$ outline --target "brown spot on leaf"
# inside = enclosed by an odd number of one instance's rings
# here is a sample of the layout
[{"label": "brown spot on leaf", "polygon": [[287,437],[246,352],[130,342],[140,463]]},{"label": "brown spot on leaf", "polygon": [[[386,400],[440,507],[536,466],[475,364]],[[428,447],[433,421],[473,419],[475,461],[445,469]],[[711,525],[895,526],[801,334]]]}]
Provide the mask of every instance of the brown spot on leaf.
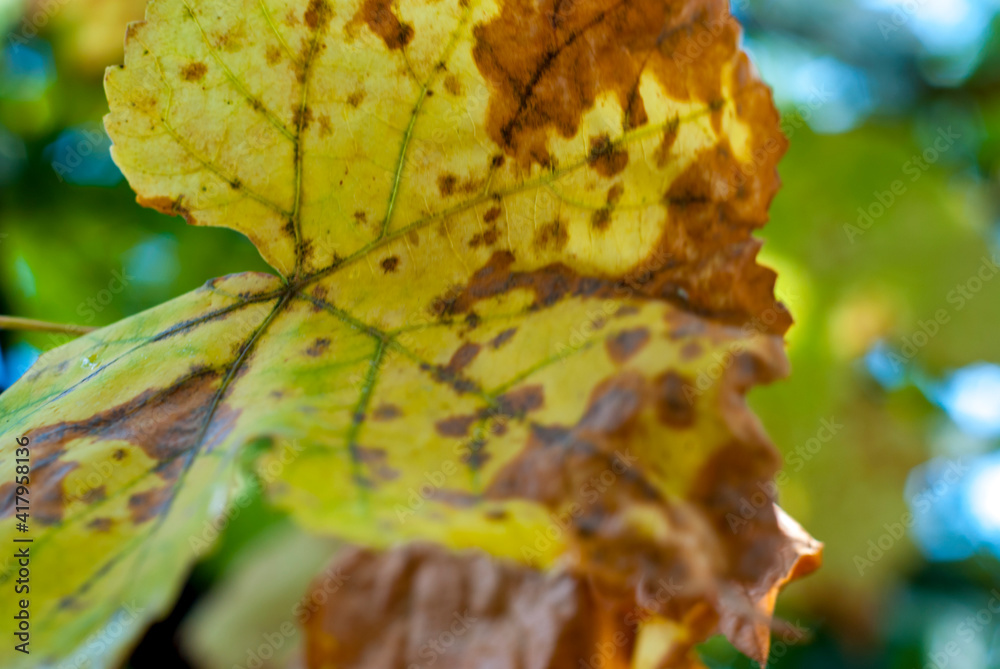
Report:
[{"label": "brown spot on leaf", "polygon": [[412,40],[414,32],[411,25],[401,22],[394,12],[392,0],[366,0],[355,15],[354,21],[363,20],[374,33],[380,37],[389,49],[394,50],[403,48]]},{"label": "brown spot on leaf", "polygon": [[106,485],[100,485],[82,493],[78,498],[88,504],[93,504],[105,500],[107,495]]},{"label": "brown spot on leaf", "polygon": [[456,175],[449,173],[443,173],[438,176],[437,183],[438,189],[442,197],[448,197],[460,193],[473,194],[479,192],[483,184],[483,180],[472,177],[464,179],[459,179]]},{"label": "brown spot on leaf", "polygon": [[536,249],[557,251],[562,250],[566,245],[568,241],[568,234],[565,223],[557,219],[538,228],[533,239],[533,244]]},{"label": "brown spot on leaf", "polygon": [[394,272],[397,268],[399,264],[399,260],[398,256],[390,256],[382,260],[380,264],[382,268],[384,273],[389,273]]},{"label": "brown spot on leaf", "polygon": [[303,108],[296,103],[293,107],[293,124],[298,128],[300,132],[308,127],[313,117],[311,108],[307,106]]},{"label": "brown spot on leaf", "polygon": [[324,30],[329,23],[333,15],[333,11],[327,0],[311,0],[304,15],[304,19],[307,26],[314,31]]},{"label": "brown spot on leaf", "polygon": [[609,357],[617,364],[622,364],[626,362],[640,351],[650,339],[649,331],[643,327],[620,332],[606,339],[605,344]]},{"label": "brown spot on leaf", "polygon": [[356,221],[360,224],[367,223],[367,215],[365,211],[359,210],[354,212],[353,216]]},{"label": "brown spot on leaf", "polygon": [[505,330],[492,339],[490,342],[491,347],[495,349],[499,348],[509,341],[514,336],[517,331],[517,328],[510,328]]},{"label": "brown spot on leaf", "polygon": [[452,174],[446,173],[438,176],[437,183],[440,194],[445,198],[454,194],[457,183],[457,177]]},{"label": "brown spot on leaf", "polygon": [[444,86],[447,92],[455,96],[460,96],[463,92],[463,88],[459,79],[452,74],[448,74],[444,79]]},{"label": "brown spot on leaf", "polygon": [[[359,462],[364,464],[372,475],[380,481],[390,481],[398,478],[399,474],[397,470],[390,468],[387,464],[388,459],[386,450],[382,448],[359,446],[361,445],[354,445],[351,450],[354,458]],[[369,486],[373,483],[370,479],[366,479]]]},{"label": "brown spot on leaf", "polygon": [[591,224],[594,229],[603,232],[610,226],[611,216],[611,210],[605,207],[595,211],[592,215],[591,220]]},{"label": "brown spot on leaf", "polygon": [[500,414],[507,417],[520,418],[530,412],[540,410],[544,404],[544,388],[540,385],[528,385],[506,393],[497,398]]},{"label": "brown spot on leaf", "polygon": [[607,196],[607,202],[609,206],[616,204],[621,197],[624,191],[624,186],[620,183],[616,183],[608,189]]},{"label": "brown spot on leaf", "polygon": [[435,429],[441,436],[457,438],[467,436],[471,427],[478,418],[473,415],[461,415],[459,416],[453,416],[440,420],[435,423]]},{"label": "brown spot on leaf", "polygon": [[311,290],[309,294],[316,300],[321,301],[325,301],[327,297],[330,289],[326,286],[320,285],[315,285]]},{"label": "brown spot on leaf", "polygon": [[306,354],[311,357],[317,357],[321,355],[329,348],[330,342],[329,338],[317,338],[306,350]]},{"label": "brown spot on leaf", "polygon": [[677,138],[679,126],[679,119],[675,118],[664,130],[661,142],[657,149],[655,156],[656,162],[658,167],[663,168],[669,160],[671,149]]},{"label": "brown spot on leaf", "polygon": [[161,487],[134,494],[129,497],[128,504],[132,522],[138,524],[154,519],[165,511],[171,498],[172,486],[166,485]]},{"label": "brown spot on leaf", "polygon": [[475,233],[468,243],[471,248],[477,248],[480,246],[493,246],[499,238],[499,233],[495,227],[492,227],[481,233]]},{"label": "brown spot on leaf", "polygon": [[468,366],[477,356],[482,348],[479,344],[472,342],[466,342],[454,353],[444,369],[448,374],[458,374]]},{"label": "brown spot on leaf", "polygon": [[422,364],[420,366],[422,370],[432,375],[435,380],[448,385],[459,394],[476,391],[480,389],[477,384],[471,380],[458,373],[450,372],[445,366],[439,365],[430,365]]},{"label": "brown spot on leaf", "polygon": [[202,80],[207,72],[207,66],[202,62],[194,62],[188,64],[182,68],[181,75],[184,80],[189,81],[198,81]]},{"label": "brown spot on leaf", "polygon": [[483,221],[488,224],[492,223],[498,219],[501,214],[501,210],[499,206],[493,206],[484,213],[483,217]]},{"label": "brown spot on leaf", "polygon": [[605,380],[598,384],[593,391],[586,411],[578,424],[578,428],[591,433],[610,434],[618,432],[637,416],[644,400],[645,390],[645,380],[638,372],[626,372]]},{"label": "brown spot on leaf", "polygon": [[87,527],[98,532],[106,532],[110,530],[114,523],[114,521],[110,518],[104,517],[95,518],[87,523]]},{"label": "brown spot on leaf", "polygon": [[274,45],[269,45],[266,50],[266,55],[267,63],[272,66],[277,64],[281,60],[282,56],[281,50],[278,46]]},{"label": "brown spot on leaf", "polygon": [[371,465],[385,462],[387,458],[387,451],[382,448],[362,446],[354,444],[352,448],[353,457],[359,462]]},{"label": "brown spot on leaf", "polygon": [[321,114],[319,117],[320,136],[325,137],[331,134],[332,130],[332,125],[329,116],[325,114]]},{"label": "brown spot on leaf", "polygon": [[608,135],[604,134],[599,136],[591,137],[590,144],[590,152],[588,158],[588,162],[593,169],[603,176],[609,178],[614,176],[624,170],[628,163],[628,154],[626,150],[613,144]]},{"label": "brown spot on leaf", "polygon": [[697,341],[690,341],[685,344],[680,351],[681,359],[685,361],[691,361],[701,356],[702,352],[702,347]]},{"label": "brown spot on leaf", "polygon": [[482,500],[479,496],[460,490],[453,490],[445,488],[431,488],[428,499],[456,508],[472,508]]},{"label": "brown spot on leaf", "polygon": [[242,23],[237,25],[223,33],[215,35],[212,41],[216,49],[232,53],[238,51],[244,46],[246,35],[245,27]]},{"label": "brown spot on leaf", "polygon": [[374,421],[387,421],[397,418],[402,415],[401,409],[397,406],[393,404],[384,403],[374,409],[371,415],[371,419]]},{"label": "brown spot on leaf", "polygon": [[[62,520],[66,504],[74,499],[71,492],[66,490],[64,486],[66,476],[79,467],[78,463],[59,460],[52,461],[42,460],[42,466],[33,467],[34,474],[31,478],[31,509],[33,517],[42,525],[53,525]],[[15,499],[13,495],[9,499],[10,512],[13,513]],[[32,439],[33,450],[38,450],[38,444]],[[2,501],[6,507],[8,500]]]},{"label": "brown spot on leaf", "polygon": [[656,379],[657,399],[657,414],[660,421],[667,426],[675,428],[687,428],[692,426],[696,419],[696,409],[694,403],[696,387],[693,383],[679,373],[672,370],[663,374]]},{"label": "brown spot on leaf", "polygon": [[366,90],[361,89],[356,90],[347,97],[347,102],[350,106],[355,108],[359,107],[365,98],[366,94]]}]

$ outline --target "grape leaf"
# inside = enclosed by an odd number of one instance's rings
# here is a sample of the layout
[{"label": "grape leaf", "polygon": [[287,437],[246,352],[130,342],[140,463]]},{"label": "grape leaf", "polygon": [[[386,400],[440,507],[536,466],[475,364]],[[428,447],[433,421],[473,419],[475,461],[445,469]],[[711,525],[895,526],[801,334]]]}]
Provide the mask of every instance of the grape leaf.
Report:
[{"label": "grape leaf", "polygon": [[[36,652],[104,667],[168,606],[187,567],[212,541],[220,518],[239,500],[244,457],[267,451],[254,461],[259,481],[307,527],[382,549],[411,538],[486,551],[536,569],[564,568],[625,592],[671,577],[684,581],[687,592],[664,613],[681,622],[700,609],[745,652],[764,658],[776,589],[817,565],[819,545],[787,531],[770,485],[780,459],[742,399],[748,388],[786,373],[782,336],[791,319],[773,296],[774,273],[757,265],[754,229],[764,225],[784,144],[771,98],[738,47],[738,26],[723,2],[552,2],[251,0],[154,0],[127,33],[125,64],[106,74],[113,155],[143,204],[183,216],[192,224],[230,227],[246,234],[280,275],[236,274],[51,351],[0,400],[4,518],[12,515],[13,439],[28,436],[32,451],[33,568],[40,574],[32,598]],[[27,665],[4,648],[4,666]]]},{"label": "grape leaf", "polygon": [[[411,544],[381,554],[359,549],[337,557],[310,587],[308,600],[318,602],[314,614],[304,617],[306,665],[311,669],[419,666],[438,662],[452,669],[475,669],[488,660],[491,666],[561,669],[596,666],[618,669],[705,669],[693,647],[718,625],[711,609],[699,604],[689,582],[659,581],[639,597],[594,587],[586,574],[567,572],[543,573],[523,566],[490,560],[478,553],[453,554],[431,545]],[[780,520],[801,551],[814,551],[813,540],[783,513]]]}]

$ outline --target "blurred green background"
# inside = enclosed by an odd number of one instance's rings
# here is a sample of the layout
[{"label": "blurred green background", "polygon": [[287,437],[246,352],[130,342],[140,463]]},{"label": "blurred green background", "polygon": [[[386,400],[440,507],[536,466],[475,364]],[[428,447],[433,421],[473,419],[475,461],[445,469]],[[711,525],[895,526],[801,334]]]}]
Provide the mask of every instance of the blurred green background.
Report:
[{"label": "blurred green background", "polygon": [[[1000,602],[1000,284],[1000,63],[1000,0],[734,0],[734,10],[746,27],[746,44],[782,109],[792,148],[780,166],[784,186],[774,203],[761,260],[779,270],[778,292],[797,318],[788,338],[793,377],[752,393],[752,403],[787,459],[779,493],[786,509],[827,545],[824,569],[785,592],[779,612],[811,637],[794,646],[777,643],[771,667],[1000,669],[1000,611],[989,611]],[[120,62],[125,23],[141,18],[145,0],[0,1],[0,230],[0,313],[101,326],[179,295],[222,273],[266,268],[249,241],[227,230],[197,229],[134,204],[134,196],[109,158],[101,118],[107,109],[101,82],[104,66]],[[302,575],[313,573],[329,550],[302,536],[258,500],[228,525],[220,548],[196,569],[172,618],[153,628],[132,659],[141,668],[154,656],[172,666],[229,669],[267,621],[239,619],[261,603],[219,604],[267,561],[279,559],[275,546],[296,540]],[[43,350],[62,342],[60,336],[1,333],[0,388],[9,386]],[[753,667],[718,639],[702,648],[712,667]],[[271,604],[305,588],[305,575],[264,595]]]}]

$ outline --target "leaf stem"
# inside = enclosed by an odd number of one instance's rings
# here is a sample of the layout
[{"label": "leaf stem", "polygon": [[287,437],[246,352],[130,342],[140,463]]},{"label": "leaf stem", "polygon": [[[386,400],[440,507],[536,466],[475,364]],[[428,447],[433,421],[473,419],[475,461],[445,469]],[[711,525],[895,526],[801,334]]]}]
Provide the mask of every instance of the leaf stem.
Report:
[{"label": "leaf stem", "polygon": [[10,316],[0,315],[0,330],[19,330],[45,332],[57,332],[78,335],[84,335],[98,328],[73,324],[65,324],[53,323],[32,319]]}]

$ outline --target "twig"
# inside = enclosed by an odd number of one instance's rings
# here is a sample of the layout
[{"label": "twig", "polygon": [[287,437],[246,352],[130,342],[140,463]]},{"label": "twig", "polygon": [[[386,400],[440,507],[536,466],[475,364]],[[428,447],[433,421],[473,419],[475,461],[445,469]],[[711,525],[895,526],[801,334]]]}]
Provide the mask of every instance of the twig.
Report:
[{"label": "twig", "polygon": [[51,323],[43,321],[17,317],[0,315],[0,330],[20,330],[44,332],[58,332],[77,335],[83,335],[97,329],[93,327],[71,324],[65,324]]}]

